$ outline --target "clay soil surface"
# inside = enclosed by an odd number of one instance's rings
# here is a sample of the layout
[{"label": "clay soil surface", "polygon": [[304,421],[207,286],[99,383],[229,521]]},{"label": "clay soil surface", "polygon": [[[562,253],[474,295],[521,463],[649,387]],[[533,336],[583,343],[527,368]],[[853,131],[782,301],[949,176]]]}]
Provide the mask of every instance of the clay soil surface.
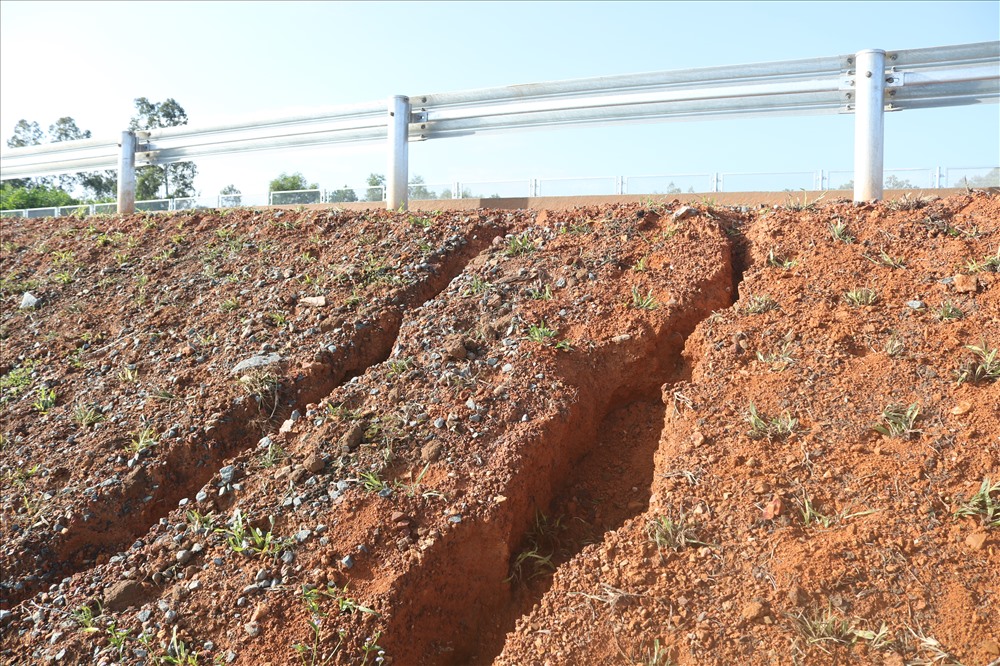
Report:
[{"label": "clay soil surface", "polygon": [[0,662],[14,664],[441,664],[566,665],[589,664],[997,664],[1000,647],[1000,195],[976,192],[940,198],[733,207],[654,200],[554,211],[481,210],[401,213],[327,210],[242,210],[2,221],[0,334]]}]

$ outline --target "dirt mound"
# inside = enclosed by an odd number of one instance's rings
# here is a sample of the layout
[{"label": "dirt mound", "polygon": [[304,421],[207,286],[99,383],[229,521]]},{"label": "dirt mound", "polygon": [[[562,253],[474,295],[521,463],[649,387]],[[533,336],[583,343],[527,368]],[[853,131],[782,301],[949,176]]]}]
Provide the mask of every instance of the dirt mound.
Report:
[{"label": "dirt mound", "polygon": [[13,663],[463,664],[874,663],[987,663],[1000,656],[997,627],[1000,413],[1000,293],[997,282],[1000,197],[971,194],[932,201],[905,199],[878,205],[729,208],[659,203],[596,206],[563,212],[474,211],[424,214],[327,211],[245,211],[4,222],[2,268],[3,397],[0,654]]}]

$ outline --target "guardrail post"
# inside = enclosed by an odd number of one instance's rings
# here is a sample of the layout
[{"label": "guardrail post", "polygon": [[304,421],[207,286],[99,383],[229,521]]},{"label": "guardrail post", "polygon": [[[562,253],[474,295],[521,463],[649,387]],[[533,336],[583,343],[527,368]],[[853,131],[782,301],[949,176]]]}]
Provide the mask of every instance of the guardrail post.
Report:
[{"label": "guardrail post", "polygon": [[408,128],[410,117],[411,107],[408,96],[394,96],[389,99],[388,144],[389,148],[386,193],[387,209],[392,210],[402,209],[406,211],[408,204]]},{"label": "guardrail post", "polygon": [[941,189],[942,173],[942,168],[939,166],[935,167],[934,180],[934,189]]},{"label": "guardrail post", "polygon": [[135,159],[137,142],[136,135],[130,131],[124,131],[122,135],[118,169],[117,196],[117,214],[131,214],[135,212],[136,181]]},{"label": "guardrail post", "polygon": [[462,197],[460,182],[456,180],[453,185],[453,190],[452,199],[461,199]]},{"label": "guardrail post", "polygon": [[855,116],[854,167],[854,202],[881,200],[883,195],[885,51],[874,49],[859,51],[855,57],[855,95],[856,99]]}]

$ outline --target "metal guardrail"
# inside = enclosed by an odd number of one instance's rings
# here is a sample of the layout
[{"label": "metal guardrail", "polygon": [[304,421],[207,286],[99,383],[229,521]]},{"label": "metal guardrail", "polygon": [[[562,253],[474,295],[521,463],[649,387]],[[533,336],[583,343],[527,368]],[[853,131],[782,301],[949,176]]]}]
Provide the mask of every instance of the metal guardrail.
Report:
[{"label": "metal guardrail", "polygon": [[304,146],[388,140],[387,207],[405,207],[408,196],[408,142],[540,127],[783,115],[850,113],[855,114],[855,200],[881,199],[885,112],[1000,101],[1000,41],[897,51],[865,50],[856,54],[764,63],[579,79],[436,94],[391,97],[388,101],[338,107],[303,116],[260,120],[202,128],[184,126],[122,134],[121,141],[84,140],[7,150],[0,158],[0,178],[20,178],[119,167],[119,211],[134,209],[135,166],[164,165],[204,156]]}]

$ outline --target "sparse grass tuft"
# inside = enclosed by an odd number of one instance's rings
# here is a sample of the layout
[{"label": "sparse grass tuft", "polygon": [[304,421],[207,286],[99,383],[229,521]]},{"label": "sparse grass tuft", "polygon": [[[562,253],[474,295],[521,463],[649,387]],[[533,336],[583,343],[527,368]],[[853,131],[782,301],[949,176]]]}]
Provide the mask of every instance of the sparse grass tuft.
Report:
[{"label": "sparse grass tuft", "polygon": [[837,220],[832,222],[827,226],[834,240],[847,244],[854,243],[855,239],[848,230],[846,223],[840,220]]},{"label": "sparse grass tuft", "polygon": [[953,373],[959,385],[965,383],[978,384],[1000,380],[1000,358],[998,358],[998,348],[988,349],[984,346],[973,346],[967,345],[966,349],[970,350],[976,358],[967,361],[957,369]]},{"label": "sparse grass tuft", "polygon": [[962,319],[965,315],[964,312],[950,301],[944,301],[935,313],[937,318],[942,321]]},{"label": "sparse grass tuft", "polygon": [[878,299],[876,292],[874,290],[866,288],[858,288],[845,292],[844,297],[847,302],[853,306],[857,307],[873,305]]},{"label": "sparse grass tuft", "polygon": [[798,262],[795,260],[789,259],[781,255],[777,254],[774,248],[769,248],[767,262],[769,266],[782,268],[788,270],[796,266]]},{"label": "sparse grass tuft", "polygon": [[156,444],[158,436],[155,430],[151,427],[147,426],[134,433],[130,442],[129,449],[133,454],[137,454]]},{"label": "sparse grass tuft", "polygon": [[699,539],[697,532],[693,525],[689,523],[683,510],[675,517],[669,515],[659,516],[647,522],[647,534],[650,541],[656,545],[658,549],[670,549],[676,552],[690,545],[709,545]]},{"label": "sparse grass tuft", "polygon": [[83,428],[87,428],[104,420],[104,416],[99,410],[92,406],[77,405],[73,407],[72,416],[73,421]]},{"label": "sparse grass tuft", "polygon": [[542,344],[548,344],[557,335],[556,331],[548,327],[544,321],[543,322],[529,326],[527,337],[530,341]]},{"label": "sparse grass tuft", "polygon": [[803,488],[800,512],[805,526],[819,525],[827,529],[834,521],[836,517],[825,515],[817,511],[810,498]]},{"label": "sparse grass tuft", "polygon": [[900,356],[905,350],[905,345],[903,341],[895,335],[891,335],[886,341],[884,345],[884,350],[887,355],[892,358]]},{"label": "sparse grass tuft", "polygon": [[253,368],[239,380],[243,386],[246,393],[256,401],[260,412],[269,413],[268,418],[273,418],[279,404],[280,381],[277,376],[265,368]]},{"label": "sparse grass tuft", "polygon": [[535,287],[531,287],[526,290],[528,297],[534,300],[551,300],[553,297],[553,293],[550,285],[543,285],[540,284]]},{"label": "sparse grass tuft", "polygon": [[535,251],[536,247],[534,243],[526,233],[520,235],[511,237],[504,252],[505,256],[512,257],[527,254]]},{"label": "sparse grass tuft", "polygon": [[466,296],[473,295],[480,295],[486,293],[492,286],[490,283],[479,276],[472,276],[468,288],[462,294]]},{"label": "sparse grass tuft", "polygon": [[786,616],[791,620],[793,630],[810,646],[814,646],[829,654],[826,646],[831,644],[838,645],[848,645],[854,641],[855,635],[852,623],[848,620],[834,614],[831,607],[823,611],[816,610],[808,615],[803,611]]},{"label": "sparse grass tuft", "polygon": [[887,436],[908,439],[912,434],[922,432],[913,427],[920,413],[919,405],[915,403],[908,406],[900,404],[890,404],[882,411],[881,418],[883,423],[872,426],[875,430]]},{"label": "sparse grass tuft", "polygon": [[905,260],[901,257],[893,257],[883,250],[880,250],[878,258],[872,257],[866,254],[863,256],[873,263],[893,268],[900,269],[906,268]]},{"label": "sparse grass tuft", "polygon": [[651,289],[644,297],[637,287],[633,287],[631,291],[632,300],[631,303],[633,308],[654,311],[659,307],[659,303],[655,299]]},{"label": "sparse grass tuft", "polygon": [[748,314],[761,314],[778,308],[778,303],[771,296],[766,295],[757,295],[749,297],[744,308],[744,312]]},{"label": "sparse grass tuft", "polygon": [[825,198],[825,193],[823,193],[818,197],[812,200],[808,199],[806,191],[802,189],[802,201],[795,200],[790,197],[787,206],[790,210],[799,211],[813,210],[819,202]]},{"label": "sparse grass tuft", "polygon": [[954,515],[958,517],[964,516],[979,517],[984,526],[990,528],[1000,528],[1000,481],[994,483],[990,477],[986,476],[977,492],[960,504]]},{"label": "sparse grass tuft", "polygon": [[786,438],[795,432],[798,427],[798,421],[787,411],[783,412],[780,416],[770,419],[759,414],[755,405],[751,401],[746,419],[751,426],[750,437],[754,439],[767,438],[767,439]]},{"label": "sparse grass tuft", "polygon": [[51,408],[55,406],[57,399],[56,391],[53,389],[49,389],[38,387],[36,399],[32,405],[38,413],[45,415]]}]

